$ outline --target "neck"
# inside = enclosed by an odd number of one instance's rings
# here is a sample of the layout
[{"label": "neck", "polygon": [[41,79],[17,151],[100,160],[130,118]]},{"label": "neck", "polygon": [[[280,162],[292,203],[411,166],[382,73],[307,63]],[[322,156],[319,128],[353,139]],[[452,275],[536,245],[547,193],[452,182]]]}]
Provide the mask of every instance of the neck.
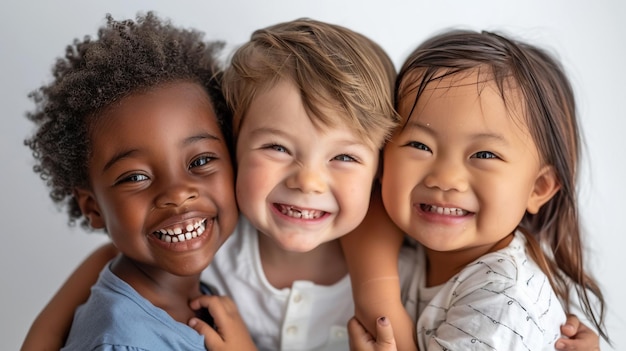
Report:
[{"label": "neck", "polygon": [[131,286],[143,297],[150,301],[153,305],[166,311],[173,319],[186,324],[189,319],[196,314],[189,308],[189,301],[201,295],[200,288],[200,274],[191,276],[178,276],[160,269],[140,263],[124,255],[121,255],[113,261],[111,268],[112,272]]},{"label": "neck", "polygon": [[287,251],[278,246],[272,239],[262,233],[258,233],[259,248],[260,258],[263,270],[267,280],[277,289],[288,288],[292,286],[294,281],[301,280],[310,281],[319,285],[333,285],[345,277],[348,272],[342,249],[338,240],[333,240],[320,245],[311,251],[305,252],[295,252]]},{"label": "neck", "polygon": [[429,287],[440,285],[446,282],[468,265],[480,257],[488,253],[497,251],[507,246],[513,240],[514,234],[510,234],[496,242],[464,249],[451,251],[435,251],[425,247],[426,257],[427,257],[426,284]]}]

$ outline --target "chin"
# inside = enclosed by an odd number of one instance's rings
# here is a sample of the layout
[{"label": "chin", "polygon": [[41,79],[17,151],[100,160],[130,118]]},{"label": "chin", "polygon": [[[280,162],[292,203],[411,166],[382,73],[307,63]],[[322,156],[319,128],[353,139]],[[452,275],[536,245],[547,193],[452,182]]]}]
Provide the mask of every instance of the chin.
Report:
[{"label": "chin", "polygon": [[293,239],[286,242],[277,241],[278,245],[284,250],[289,252],[298,253],[305,253],[313,250],[321,244],[317,242],[303,242],[303,240],[296,238]]}]

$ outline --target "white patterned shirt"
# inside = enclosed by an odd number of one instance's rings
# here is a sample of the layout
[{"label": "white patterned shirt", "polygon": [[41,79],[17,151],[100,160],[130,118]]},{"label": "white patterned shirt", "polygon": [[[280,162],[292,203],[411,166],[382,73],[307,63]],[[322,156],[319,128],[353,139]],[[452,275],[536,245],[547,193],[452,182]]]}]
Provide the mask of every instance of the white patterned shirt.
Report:
[{"label": "white patterned shirt", "polygon": [[419,245],[413,253],[417,256],[414,260],[415,267],[412,278],[403,284],[403,299],[406,309],[417,324],[418,346],[421,351],[440,350],[499,350],[503,351],[522,350],[554,350],[554,343],[560,336],[560,325],[566,321],[565,313],[546,276],[528,255],[525,246],[526,240],[522,232],[516,232],[513,240],[506,248],[484,255],[466,267],[446,283],[433,287],[426,287],[425,282],[426,257],[423,248]]}]

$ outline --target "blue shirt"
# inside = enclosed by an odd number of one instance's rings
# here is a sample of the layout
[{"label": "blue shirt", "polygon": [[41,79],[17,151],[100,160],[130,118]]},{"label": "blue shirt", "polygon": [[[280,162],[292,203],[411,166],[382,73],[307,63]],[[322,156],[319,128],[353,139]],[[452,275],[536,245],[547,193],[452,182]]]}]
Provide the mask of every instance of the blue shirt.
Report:
[{"label": "blue shirt", "polygon": [[62,350],[166,350],[194,350],[205,351],[204,342],[204,337],[188,326],[175,320],[163,310],[155,306],[139,294],[129,285],[111,272],[108,263],[101,273],[97,282],[92,288],[88,301],[77,309],[66,345]]}]

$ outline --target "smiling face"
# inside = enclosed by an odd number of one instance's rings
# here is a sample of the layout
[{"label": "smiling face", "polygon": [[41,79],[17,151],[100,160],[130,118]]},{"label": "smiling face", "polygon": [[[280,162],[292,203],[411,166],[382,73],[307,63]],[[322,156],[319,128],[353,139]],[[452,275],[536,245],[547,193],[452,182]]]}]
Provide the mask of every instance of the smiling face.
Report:
[{"label": "smiling face", "polygon": [[91,189],[77,189],[77,198],[83,212],[93,227],[104,227],[118,249],[146,270],[160,270],[179,275],[197,274],[209,264],[217,250],[231,233],[236,223],[237,211],[234,195],[234,177],[229,153],[208,97],[201,86],[191,83],[178,82],[167,84],[145,93],[132,95],[123,99],[120,104],[103,113],[94,124],[91,133],[91,155],[89,169]]},{"label": "smiling face", "polygon": [[[480,82],[477,72],[456,74],[429,83],[412,112],[416,93],[412,92],[402,98],[399,105],[399,113],[408,123],[397,131],[385,148],[382,187],[383,201],[390,216],[398,226],[429,249],[436,251],[473,252],[470,256],[479,256],[492,249],[493,245],[513,232],[526,211],[535,212],[553,195],[557,188],[552,168],[543,165],[524,118],[520,117],[521,105],[517,104],[506,106],[494,82]],[[510,103],[517,97],[514,91],[509,91]]]},{"label": "smiling face", "polygon": [[[372,182],[378,166],[378,149],[361,138],[345,126],[340,125],[320,129],[313,123],[297,89],[291,82],[282,81],[255,98],[249,107],[238,135],[237,150],[238,172],[236,190],[240,210],[260,232],[274,239],[275,243],[284,250],[296,252],[307,252],[324,243],[346,234],[357,226],[364,217],[368,207]],[[338,113],[331,110],[320,108],[325,113]]]}]

